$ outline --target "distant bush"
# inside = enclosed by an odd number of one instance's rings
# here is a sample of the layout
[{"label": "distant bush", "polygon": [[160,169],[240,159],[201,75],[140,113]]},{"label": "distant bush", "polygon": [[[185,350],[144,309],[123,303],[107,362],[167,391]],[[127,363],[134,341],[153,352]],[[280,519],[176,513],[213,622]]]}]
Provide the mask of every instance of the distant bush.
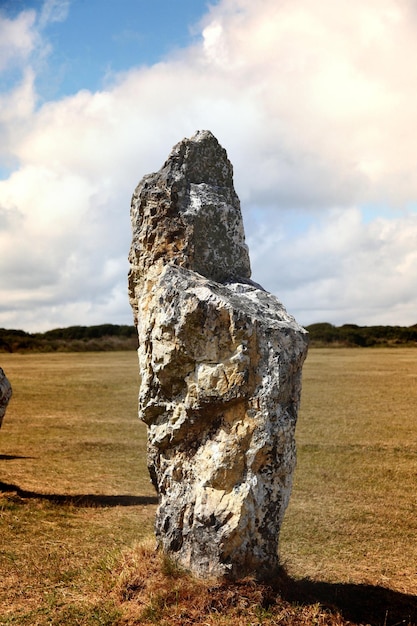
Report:
[{"label": "distant bush", "polygon": [[315,346],[337,345],[346,346],[358,346],[363,347],[376,346],[417,345],[417,324],[409,327],[393,326],[360,326],[353,324],[345,324],[339,327],[334,326],[328,323],[316,323],[305,327],[310,336],[310,345]]},{"label": "distant bush", "polygon": [[93,326],[75,326],[54,329],[43,333],[28,333],[22,330],[0,329],[0,352],[67,352],[98,351],[137,350],[137,334],[135,326],[107,324]]}]

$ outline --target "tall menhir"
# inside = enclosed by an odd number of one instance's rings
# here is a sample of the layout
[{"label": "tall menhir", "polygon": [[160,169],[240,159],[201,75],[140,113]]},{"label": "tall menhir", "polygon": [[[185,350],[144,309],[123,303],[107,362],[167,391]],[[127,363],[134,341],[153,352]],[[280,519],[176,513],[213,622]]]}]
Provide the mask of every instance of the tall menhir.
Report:
[{"label": "tall menhir", "polygon": [[156,538],[164,551],[199,577],[217,576],[240,577],[250,573],[263,577],[277,567],[279,530],[289,500],[296,457],[294,435],[301,390],[301,369],[307,353],[307,334],[274,296],[252,281],[239,201],[234,189],[232,167],[223,148],[209,131],[200,131],[176,145],[159,172],[145,176],[134,192],[131,210],[133,237],[130,253],[129,293],[139,340],[138,356],[140,373],[139,416],[147,424],[149,473],[160,498],[156,518]]}]

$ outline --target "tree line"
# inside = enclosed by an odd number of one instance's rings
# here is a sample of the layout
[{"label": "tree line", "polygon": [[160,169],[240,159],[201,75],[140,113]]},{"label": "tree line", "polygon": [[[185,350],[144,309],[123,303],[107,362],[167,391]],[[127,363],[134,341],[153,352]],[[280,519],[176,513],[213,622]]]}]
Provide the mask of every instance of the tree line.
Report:
[{"label": "tree line", "polygon": [[417,324],[408,327],[396,326],[385,326],[381,325],[373,326],[361,326],[354,324],[346,324],[337,327],[329,323],[315,323],[306,327],[309,333],[310,346],[356,346],[365,347],[380,346],[417,345]]},{"label": "tree line", "polygon": [[132,350],[137,349],[137,333],[134,326],[109,324],[91,326],[73,326],[50,330],[43,333],[29,333],[22,330],[17,330],[0,328],[0,352],[66,352]]},{"label": "tree line", "polygon": [[[0,352],[64,352],[136,350],[138,346],[136,328],[132,325],[103,324],[92,326],[73,326],[50,330],[43,333],[29,333],[22,330],[17,330],[0,328]],[[327,346],[331,347],[342,346],[351,347],[394,346],[402,345],[417,346],[417,324],[408,327],[394,326],[360,326],[353,324],[346,324],[337,327],[329,323],[316,323],[306,326],[311,347]]]}]

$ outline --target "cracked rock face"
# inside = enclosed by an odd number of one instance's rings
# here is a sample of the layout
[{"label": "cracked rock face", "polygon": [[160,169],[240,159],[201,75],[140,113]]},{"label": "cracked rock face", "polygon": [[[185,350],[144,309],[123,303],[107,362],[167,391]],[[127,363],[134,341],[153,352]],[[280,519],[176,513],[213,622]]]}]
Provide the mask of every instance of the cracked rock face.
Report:
[{"label": "cracked rock face", "polygon": [[1,367],[0,370],[0,428],[10,399],[12,395],[12,389],[10,383]]},{"label": "cracked rock face", "polygon": [[232,167],[223,148],[209,131],[200,131],[176,145],[160,171],[144,177],[133,194],[131,214],[133,237],[130,255],[129,294],[139,338],[138,352],[140,373],[139,416],[148,426],[148,468],[159,497],[155,534],[164,551],[199,577],[217,576],[240,577],[250,573],[265,576],[278,565],[278,540],[281,523],[290,495],[296,457],[294,434],[301,389],[301,368],[307,353],[307,334],[286,311],[282,304],[250,279],[250,262],[244,234],[239,200],[234,189]]}]

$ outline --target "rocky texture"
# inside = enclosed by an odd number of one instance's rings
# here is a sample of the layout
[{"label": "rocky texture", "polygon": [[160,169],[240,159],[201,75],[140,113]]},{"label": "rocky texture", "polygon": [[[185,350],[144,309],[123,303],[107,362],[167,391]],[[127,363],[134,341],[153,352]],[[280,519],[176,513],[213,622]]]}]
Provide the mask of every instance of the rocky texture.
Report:
[{"label": "rocky texture", "polygon": [[140,373],[139,414],[148,427],[148,468],[159,497],[155,535],[165,551],[198,576],[240,576],[250,573],[265,575],[278,565],[278,539],[281,522],[289,499],[296,457],[294,435],[301,388],[301,368],[307,352],[307,334],[277,299],[250,280],[250,263],[244,236],[239,200],[234,190],[231,165],[223,148],[209,131],[201,131],[177,144],[159,172],[144,177],[133,194],[131,213],[133,232],[130,260],[129,293],[138,332]]},{"label": "rocky texture", "polygon": [[0,367],[0,428],[10,399],[12,395],[12,389],[10,383],[7,378],[3,370]]}]

